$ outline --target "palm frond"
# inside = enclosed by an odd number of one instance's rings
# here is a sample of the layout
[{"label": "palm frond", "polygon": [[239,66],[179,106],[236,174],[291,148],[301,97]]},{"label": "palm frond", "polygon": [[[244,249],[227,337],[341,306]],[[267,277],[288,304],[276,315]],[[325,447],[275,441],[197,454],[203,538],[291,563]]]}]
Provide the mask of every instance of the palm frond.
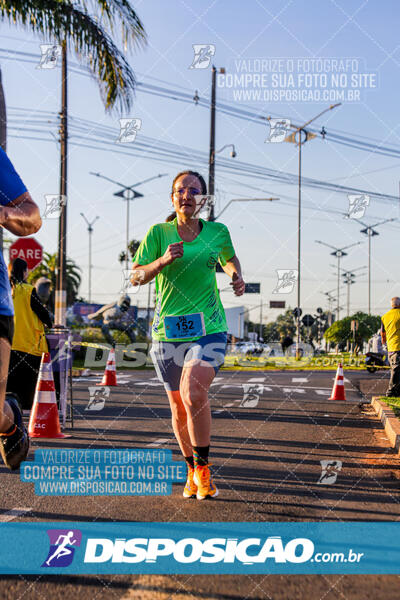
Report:
[{"label": "palm frond", "polygon": [[[121,37],[125,52],[130,48],[146,45],[147,37],[143,25],[138,16],[127,0],[91,0],[90,4],[100,9],[101,15],[105,17],[112,32],[114,31],[115,17],[117,17],[121,27]],[[88,3],[84,0],[82,0],[82,6],[86,9]]]},{"label": "palm frond", "polygon": [[[125,111],[129,112],[132,104],[136,81],[134,73],[124,56],[115,44],[107,31],[92,17],[88,13],[86,9],[67,1],[47,0],[0,0],[0,16],[15,24],[20,25],[38,34],[46,41],[53,39],[58,44],[65,42],[68,46],[73,48],[80,62],[87,66],[99,85],[100,93],[107,112],[115,108],[121,113]],[[114,0],[108,9],[112,18],[119,0]],[[137,29],[135,34],[138,41],[143,31],[136,22]],[[120,3],[122,12],[127,10],[124,0]]]}]

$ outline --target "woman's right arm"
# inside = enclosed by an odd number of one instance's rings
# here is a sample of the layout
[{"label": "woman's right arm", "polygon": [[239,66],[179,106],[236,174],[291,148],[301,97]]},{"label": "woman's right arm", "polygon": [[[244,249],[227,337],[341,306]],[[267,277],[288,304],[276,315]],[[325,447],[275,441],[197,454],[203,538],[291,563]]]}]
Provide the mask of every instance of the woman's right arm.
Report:
[{"label": "woman's right arm", "polygon": [[164,267],[173,262],[178,258],[183,257],[183,242],[177,242],[179,243],[170,244],[163,256],[146,265],[142,265],[137,262],[133,262],[131,277],[131,282],[134,286],[139,285],[143,285],[149,282],[164,269]]}]

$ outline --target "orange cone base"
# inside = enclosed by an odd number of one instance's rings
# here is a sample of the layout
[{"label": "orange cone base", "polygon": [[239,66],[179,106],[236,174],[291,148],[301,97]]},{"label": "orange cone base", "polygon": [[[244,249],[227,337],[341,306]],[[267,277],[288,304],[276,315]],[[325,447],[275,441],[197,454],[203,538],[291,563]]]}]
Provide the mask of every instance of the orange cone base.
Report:
[{"label": "orange cone base", "polygon": [[34,405],[30,419],[28,432],[30,438],[46,438],[51,439],[69,437],[61,432],[58,416],[58,409],[56,403],[49,403],[39,402]]},{"label": "orange cone base", "polygon": [[330,396],[329,400],[344,401],[346,400],[343,386],[337,386],[336,390],[335,391],[331,397]]},{"label": "orange cone base", "polygon": [[118,386],[115,372],[111,372],[109,370],[107,376],[104,376],[102,381],[100,383],[96,383],[97,386]]}]

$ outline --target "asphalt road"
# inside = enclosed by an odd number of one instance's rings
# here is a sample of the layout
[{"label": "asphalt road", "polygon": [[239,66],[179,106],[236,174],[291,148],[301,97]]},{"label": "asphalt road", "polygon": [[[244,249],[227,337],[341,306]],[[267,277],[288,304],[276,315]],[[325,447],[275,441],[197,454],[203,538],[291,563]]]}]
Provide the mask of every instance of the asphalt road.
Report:
[{"label": "asphalt road", "polygon": [[[216,500],[201,502],[182,498],[182,484],[174,484],[172,496],[142,497],[57,497],[35,496],[33,484],[21,482],[18,475],[0,468],[0,520],[5,521],[214,521],[376,521],[396,520],[400,517],[399,484],[400,461],[389,446],[380,423],[366,404],[360,407],[359,381],[365,373],[345,371],[346,403],[328,401],[335,372],[252,372],[221,371],[212,386],[210,395],[213,415],[212,457],[215,479],[221,494]],[[221,599],[294,599],[305,598],[330,600],[338,597],[361,600],[384,594],[387,599],[398,598],[398,578],[394,576],[173,576],[11,576],[0,578],[0,596],[5,599],[82,598],[149,599],[184,598]],[[88,410],[89,388],[102,378],[99,374],[74,380],[75,425],[70,437],[62,440],[34,440],[29,459],[36,448],[171,448],[176,459],[180,458],[177,445],[172,433],[166,396],[153,371],[118,372],[119,387],[112,389],[101,411]],[[321,459],[341,461],[342,467],[333,485],[320,485]]]}]

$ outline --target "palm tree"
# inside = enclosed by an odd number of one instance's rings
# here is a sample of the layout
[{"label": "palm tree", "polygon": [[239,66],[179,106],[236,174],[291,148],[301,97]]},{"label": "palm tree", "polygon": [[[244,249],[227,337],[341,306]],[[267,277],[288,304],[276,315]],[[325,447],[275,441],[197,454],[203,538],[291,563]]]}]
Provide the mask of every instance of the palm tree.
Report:
[{"label": "palm tree", "polygon": [[[121,51],[116,46],[111,36],[118,20],[121,30],[121,35],[125,53],[128,49],[146,44],[146,34],[140,19],[127,0],[92,0],[91,4],[97,14],[91,16],[87,9],[87,1],[81,0],[80,5],[77,1],[61,0],[0,0],[0,18],[16,25],[20,25],[37,34],[45,41],[52,40],[57,44],[67,43],[74,51],[79,61],[89,68],[99,85],[101,97],[107,111],[112,110],[117,104],[120,111],[131,107],[136,83],[135,75]],[[5,125],[5,114],[0,114],[0,127]],[[0,86],[0,111],[3,91]],[[0,131],[0,142],[4,135]]]},{"label": "palm tree", "polygon": [[[132,239],[129,243],[128,247],[129,251],[130,254],[132,258],[135,256],[136,252],[139,247],[141,242],[134,239]],[[126,259],[126,250],[122,251],[121,251],[119,255],[119,259],[118,259],[120,263],[124,263]]]},{"label": "palm tree", "polygon": [[[33,284],[41,277],[46,277],[52,282],[52,290],[49,302],[49,307],[54,313],[54,292],[56,285],[57,253],[52,254],[44,252],[42,263],[31,272],[28,277],[28,282]],[[66,264],[66,276],[67,298],[67,305],[70,306],[76,301],[81,281],[80,269],[72,259],[67,259]]]}]

